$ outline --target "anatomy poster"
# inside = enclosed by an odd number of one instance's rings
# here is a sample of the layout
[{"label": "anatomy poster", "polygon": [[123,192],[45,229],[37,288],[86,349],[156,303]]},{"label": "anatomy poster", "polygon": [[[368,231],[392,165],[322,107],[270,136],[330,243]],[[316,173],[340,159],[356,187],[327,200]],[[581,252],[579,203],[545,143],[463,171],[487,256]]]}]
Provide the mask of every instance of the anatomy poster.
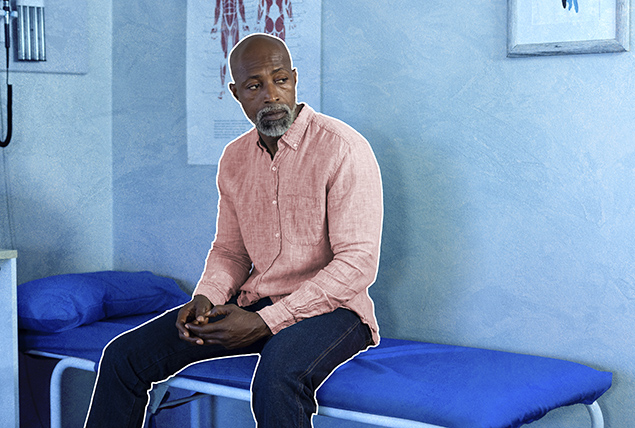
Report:
[{"label": "anatomy poster", "polygon": [[278,36],[285,41],[292,55],[294,67],[298,68],[298,102],[306,102],[316,110],[320,110],[321,54],[321,0],[189,0],[187,6],[187,114],[188,164],[217,164],[223,149],[230,141],[252,128],[252,124],[246,117],[228,89],[228,85],[231,81],[227,60],[232,47],[247,34],[262,32]]}]

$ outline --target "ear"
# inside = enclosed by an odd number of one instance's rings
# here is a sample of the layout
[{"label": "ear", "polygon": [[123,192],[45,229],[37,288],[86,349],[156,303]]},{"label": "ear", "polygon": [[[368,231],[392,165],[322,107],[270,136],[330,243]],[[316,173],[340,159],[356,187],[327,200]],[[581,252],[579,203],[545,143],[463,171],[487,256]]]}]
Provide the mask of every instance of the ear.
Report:
[{"label": "ear", "polygon": [[292,73],[295,81],[295,85],[297,88],[298,78],[297,68],[293,68]]},{"label": "ear", "polygon": [[233,83],[229,83],[229,88],[232,93],[234,97],[237,101],[240,101],[238,95],[238,93],[236,85]]}]

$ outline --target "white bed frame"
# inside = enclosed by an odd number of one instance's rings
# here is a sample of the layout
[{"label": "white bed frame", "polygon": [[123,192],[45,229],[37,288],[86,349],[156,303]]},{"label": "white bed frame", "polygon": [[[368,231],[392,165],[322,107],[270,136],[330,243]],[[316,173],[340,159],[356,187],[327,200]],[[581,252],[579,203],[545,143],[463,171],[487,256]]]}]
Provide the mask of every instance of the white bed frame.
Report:
[{"label": "white bed frame", "polygon": [[[250,401],[250,391],[241,388],[233,387],[180,377],[177,375],[162,383],[154,386],[154,391],[159,397],[151,402],[148,410],[153,414],[164,406],[178,404],[179,401],[185,403],[193,399],[187,398],[160,405],[161,398],[169,386],[173,387],[214,396],[231,398],[244,401]],[[39,351],[28,351],[32,355],[60,359],[52,373],[50,385],[50,406],[51,428],[62,428],[61,421],[62,416],[61,401],[62,397],[61,384],[63,373],[70,368],[95,372],[95,363],[90,360]],[[364,423],[378,426],[396,428],[444,428],[439,426],[405,419],[352,411],[323,406],[318,406],[318,414],[325,416]],[[591,428],[604,428],[604,421],[601,409],[597,401],[589,405],[585,405],[589,413],[591,421]],[[192,428],[198,428],[198,402],[194,402],[192,412]]]}]

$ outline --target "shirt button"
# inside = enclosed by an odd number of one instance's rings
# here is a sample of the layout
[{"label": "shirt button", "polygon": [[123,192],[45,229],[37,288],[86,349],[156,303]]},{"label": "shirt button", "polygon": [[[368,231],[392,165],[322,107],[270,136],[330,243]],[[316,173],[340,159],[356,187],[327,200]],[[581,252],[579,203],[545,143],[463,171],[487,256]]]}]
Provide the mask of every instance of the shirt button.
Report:
[{"label": "shirt button", "polygon": [[275,237],[278,238],[280,237],[280,233],[275,233]]},{"label": "shirt button", "polygon": [[273,205],[277,205],[277,200],[274,200],[272,201]]},{"label": "shirt button", "polygon": [[271,169],[273,169],[271,170],[275,172],[277,169],[276,165],[275,167],[274,165]]}]

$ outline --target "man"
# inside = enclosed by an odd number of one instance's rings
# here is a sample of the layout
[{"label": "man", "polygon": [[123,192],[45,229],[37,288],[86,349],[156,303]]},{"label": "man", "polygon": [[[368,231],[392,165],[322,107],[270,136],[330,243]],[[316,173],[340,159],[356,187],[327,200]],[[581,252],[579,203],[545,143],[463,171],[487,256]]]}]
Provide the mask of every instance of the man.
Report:
[{"label": "man", "polygon": [[296,103],[297,74],[284,41],[259,33],[243,39],[229,55],[233,81],[228,87],[256,128],[227,145],[219,164],[217,183],[220,195],[215,239],[207,258],[205,268],[191,301],[112,341],[104,351],[86,427],[141,427],[151,384],[167,378],[194,362],[231,355],[256,353],[261,356],[252,383],[252,411],[259,427],[274,428],[309,427],[316,408],[315,391],[336,367],[380,339],[368,288],[374,282],[377,271],[383,211],[380,172],[367,140],[343,123],[315,112],[307,105]]}]

